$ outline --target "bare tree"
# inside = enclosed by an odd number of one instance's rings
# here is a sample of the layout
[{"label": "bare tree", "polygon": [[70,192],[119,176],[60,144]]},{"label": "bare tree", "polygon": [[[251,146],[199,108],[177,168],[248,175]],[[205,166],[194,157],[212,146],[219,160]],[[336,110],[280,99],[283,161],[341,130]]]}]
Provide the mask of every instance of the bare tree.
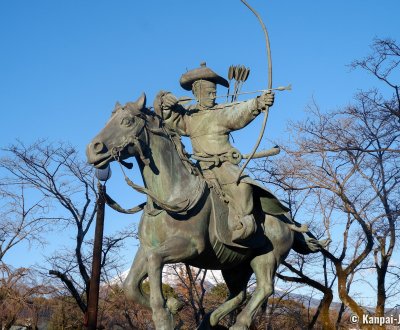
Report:
[{"label": "bare tree", "polygon": [[[376,271],[376,284],[372,286],[376,291],[375,315],[380,316],[384,315],[387,298],[393,298],[398,292],[398,270],[390,264],[396,244],[397,221],[400,209],[399,183],[400,177],[400,149],[399,100],[398,85],[389,80],[399,63],[399,47],[391,40],[375,40],[373,47],[374,53],[363,60],[354,62],[352,67],[360,67],[369,71],[390,88],[392,92],[374,90],[358,93],[352,105],[324,114],[315,103],[308,108],[308,117],[305,121],[291,124],[290,131],[293,143],[283,148],[286,154],[275,161],[265,163],[257,169],[268,172],[261,179],[269,183],[274,183],[288,192],[302,192],[304,199],[298,199],[308,206],[308,213],[320,218],[324,225],[326,233],[332,237],[333,243],[323,255],[334,264],[334,272],[337,279],[339,296],[343,303],[360,317],[366,312],[354,293],[351,293],[351,286],[355,279],[364,280],[367,271],[372,269]],[[332,231],[342,231],[341,238]],[[343,308],[339,314],[338,323],[342,316]]]},{"label": "bare tree", "polygon": [[[60,280],[75,300],[82,312],[86,313],[90,276],[90,257],[92,241],[89,236],[89,231],[96,214],[96,198],[97,191],[93,173],[93,168],[79,158],[79,153],[72,147],[64,143],[52,144],[43,140],[26,147],[21,141],[3,150],[6,155],[0,159],[0,167],[8,172],[8,176],[4,182],[10,186],[24,187],[36,191],[33,195],[39,202],[33,204],[37,209],[44,206],[51,208],[52,214],[57,214],[51,219],[56,219],[60,228],[71,228],[75,231],[74,250],[67,248],[56,252],[53,256],[49,256],[48,260],[51,266],[49,273]],[[127,229],[111,235],[105,235],[103,249],[102,267],[104,272],[108,269],[114,270],[120,259],[112,254],[122,247],[125,238],[135,237],[135,229]],[[48,222],[37,222],[35,230],[48,226]]]},{"label": "bare tree", "polygon": [[[393,39],[375,39],[372,47],[372,53],[364,59],[352,62],[352,67],[365,70],[384,83],[385,87],[392,93],[392,97],[385,97],[383,91],[376,89],[358,93],[358,106],[347,108],[348,115],[360,118],[361,122],[365,124],[361,131],[366,140],[371,140],[369,148],[373,150],[370,172],[363,172],[363,176],[369,181],[376,195],[380,205],[381,215],[374,224],[374,237],[377,243],[374,252],[374,266],[377,273],[377,302],[376,313],[379,317],[384,315],[386,299],[398,291],[397,281],[399,274],[397,267],[394,272],[390,269],[390,263],[396,244],[397,221],[399,217],[399,194],[399,172],[399,156],[395,154],[400,152],[400,103],[399,82],[394,80],[399,78],[400,47]],[[392,283],[386,283],[388,273],[395,276]]]},{"label": "bare tree", "polygon": [[26,242],[29,246],[37,244],[44,245],[44,233],[49,230],[49,224],[56,219],[48,216],[48,206],[45,200],[41,199],[30,203],[25,196],[25,189],[23,185],[17,187],[4,184],[1,191],[0,220],[0,262],[2,262],[6,254],[19,243]]},{"label": "bare tree", "polygon": [[362,97],[372,103],[377,111],[382,115],[386,115],[396,117],[400,119],[400,99],[399,82],[394,81],[398,72],[398,67],[400,63],[400,47],[395,40],[389,38],[385,39],[376,38],[371,47],[372,53],[360,60],[355,61],[350,65],[354,69],[359,68],[368,72],[385,84],[385,87],[392,91],[392,96],[388,98],[384,97],[376,88],[368,92],[361,93]]}]

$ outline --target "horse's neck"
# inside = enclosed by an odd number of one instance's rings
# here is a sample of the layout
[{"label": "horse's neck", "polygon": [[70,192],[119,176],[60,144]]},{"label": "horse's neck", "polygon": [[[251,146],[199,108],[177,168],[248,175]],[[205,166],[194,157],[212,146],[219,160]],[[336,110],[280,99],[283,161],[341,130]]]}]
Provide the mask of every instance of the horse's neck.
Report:
[{"label": "horse's neck", "polygon": [[198,184],[199,178],[191,174],[184,166],[172,141],[168,137],[149,132],[149,144],[150,152],[149,157],[150,161],[150,165],[145,165],[138,159],[142,172],[143,179],[146,186],[152,192],[159,198],[165,201],[171,201],[190,196],[193,192]]}]

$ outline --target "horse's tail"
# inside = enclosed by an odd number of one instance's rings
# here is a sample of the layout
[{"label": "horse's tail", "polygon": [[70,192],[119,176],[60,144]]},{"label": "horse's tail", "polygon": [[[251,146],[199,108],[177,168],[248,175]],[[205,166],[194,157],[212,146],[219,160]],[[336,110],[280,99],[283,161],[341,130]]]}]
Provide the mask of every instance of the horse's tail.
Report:
[{"label": "horse's tail", "polygon": [[329,244],[331,240],[328,239],[324,240],[318,240],[309,230],[308,225],[299,223],[293,220],[289,214],[279,217],[288,227],[292,231],[294,232],[294,240],[292,248],[297,252],[301,254],[307,254],[314,253],[318,252]]},{"label": "horse's tail", "polygon": [[330,239],[320,240],[316,239],[309,231],[305,232],[297,231],[294,230],[294,240],[293,244],[292,249],[298,253],[305,255],[318,252],[322,249],[325,249],[331,241]]},{"label": "horse's tail", "polygon": [[303,224],[301,224],[300,228],[296,223],[292,224],[287,224],[287,226],[293,231],[299,233],[307,233],[309,231],[308,226],[309,225]]}]

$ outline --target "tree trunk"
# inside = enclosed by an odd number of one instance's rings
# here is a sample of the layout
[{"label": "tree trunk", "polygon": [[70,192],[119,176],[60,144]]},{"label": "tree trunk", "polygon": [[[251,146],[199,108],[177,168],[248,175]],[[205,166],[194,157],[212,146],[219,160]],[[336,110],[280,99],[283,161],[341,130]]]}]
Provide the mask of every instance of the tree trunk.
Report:
[{"label": "tree trunk", "polygon": [[385,308],[386,297],[385,282],[386,272],[387,268],[386,265],[382,265],[382,267],[378,269],[377,270],[377,303],[375,312],[376,316],[380,316],[378,317],[384,316]]}]

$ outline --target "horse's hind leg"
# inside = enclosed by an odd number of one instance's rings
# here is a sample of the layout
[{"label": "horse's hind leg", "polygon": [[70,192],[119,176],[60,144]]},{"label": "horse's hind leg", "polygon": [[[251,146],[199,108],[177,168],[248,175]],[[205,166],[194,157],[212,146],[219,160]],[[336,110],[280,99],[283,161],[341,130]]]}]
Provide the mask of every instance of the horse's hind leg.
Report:
[{"label": "horse's hind leg", "polygon": [[247,330],[250,326],[255,314],[260,307],[274,291],[274,278],[277,267],[277,263],[274,255],[271,251],[267,253],[256,257],[250,263],[256,277],[257,282],[257,286],[251,298],[238,316],[235,324],[229,329],[234,330]]},{"label": "horse's hind leg", "polygon": [[230,313],[236,309],[245,301],[247,284],[253,272],[250,265],[241,265],[240,267],[222,271],[223,276],[227,286],[229,290],[229,295],[227,299],[224,303],[211,313],[210,318],[210,326],[216,326],[220,320]]},{"label": "horse's hind leg", "polygon": [[139,248],[131,267],[127,277],[124,282],[124,288],[125,294],[127,298],[145,307],[146,308],[150,309],[149,296],[142,291],[141,284],[143,280],[147,274],[147,257],[145,252],[143,248]]}]

